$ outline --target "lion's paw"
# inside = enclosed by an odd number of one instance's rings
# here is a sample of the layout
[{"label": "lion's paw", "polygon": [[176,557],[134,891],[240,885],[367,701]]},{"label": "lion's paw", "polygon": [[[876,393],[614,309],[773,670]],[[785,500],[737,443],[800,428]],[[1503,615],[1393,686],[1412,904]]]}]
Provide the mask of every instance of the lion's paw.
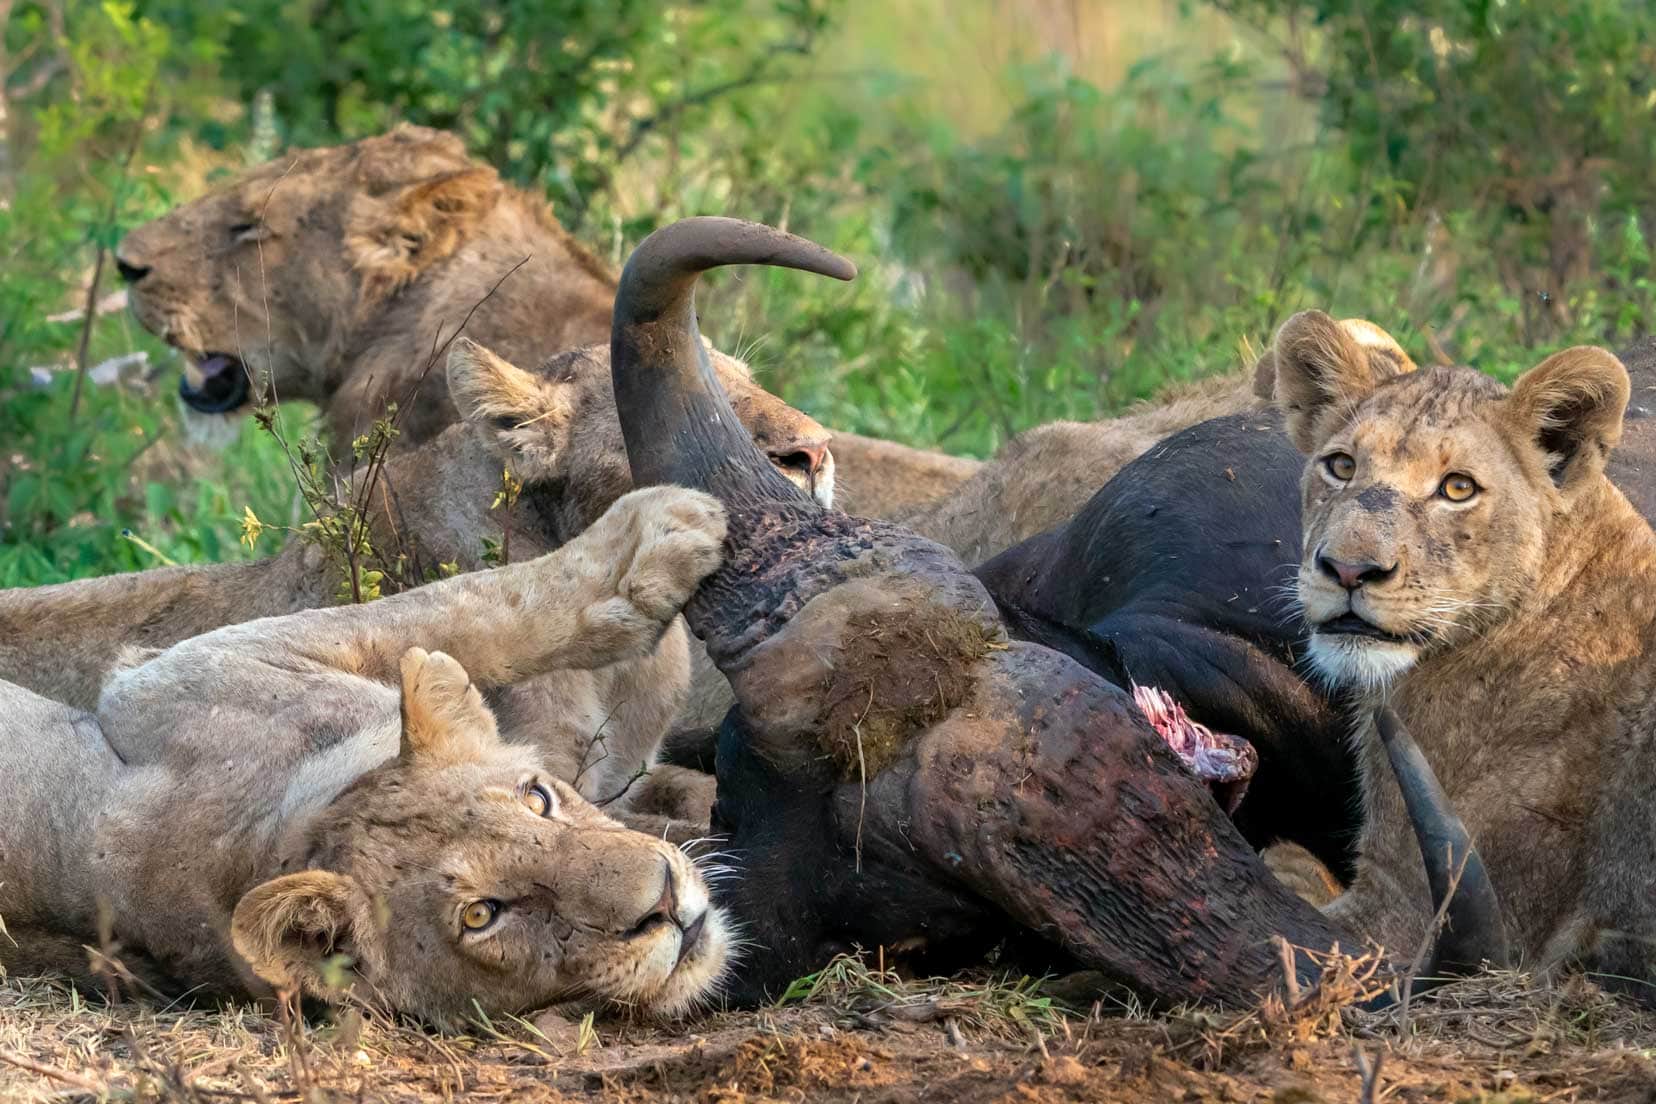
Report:
[{"label": "lion's paw", "polygon": [[635,492],[627,498],[643,497],[638,509],[638,540],[631,560],[621,577],[617,591],[646,616],[664,623],[671,620],[685,605],[701,582],[720,565],[727,520],[723,506],[711,495],[676,487],[664,487]]},{"label": "lion's paw", "polygon": [[1327,867],[1304,847],[1294,843],[1280,842],[1266,848],[1260,857],[1275,878],[1302,899],[1315,907],[1322,908],[1330,903],[1340,895],[1341,887]]},{"label": "lion's paw", "polygon": [[717,499],[703,493],[676,487],[658,487],[635,491],[621,497],[583,537],[591,542],[590,554],[609,566],[613,583],[613,595],[586,608],[585,622],[590,638],[595,645],[602,636],[612,648],[651,647],[686,604],[701,581],[720,565],[726,528],[725,511]]}]

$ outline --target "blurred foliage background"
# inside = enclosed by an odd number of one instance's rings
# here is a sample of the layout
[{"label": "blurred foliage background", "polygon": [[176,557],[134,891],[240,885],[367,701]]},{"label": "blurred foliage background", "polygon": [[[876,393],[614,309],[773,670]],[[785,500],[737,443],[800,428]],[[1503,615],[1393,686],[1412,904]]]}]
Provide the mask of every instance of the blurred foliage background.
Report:
[{"label": "blurred foliage background", "polygon": [[1020,429],[1047,419],[1098,417],[1169,382],[1233,367],[1292,311],[1312,305],[1381,322],[1421,360],[1454,358],[1506,377],[1566,342],[1626,343],[1650,317],[1656,186],[1656,9],[1640,0],[760,0],[494,0],[452,5],[415,0],[241,0],[0,0],[0,585],[21,585],[167,563],[235,557],[241,511],[297,518],[299,500],[277,448],[252,427],[212,450],[183,439],[174,402],[177,359],[121,312],[107,253],[125,230],[285,147],[353,140],[406,120],[452,129],[515,182],[543,190],[567,225],[615,262],[654,226],[689,213],[726,213],[785,225],[857,258],[865,275],[848,288],[759,270],[720,279],[702,311],[711,337],[754,362],[763,382],[831,425],[981,457]]}]

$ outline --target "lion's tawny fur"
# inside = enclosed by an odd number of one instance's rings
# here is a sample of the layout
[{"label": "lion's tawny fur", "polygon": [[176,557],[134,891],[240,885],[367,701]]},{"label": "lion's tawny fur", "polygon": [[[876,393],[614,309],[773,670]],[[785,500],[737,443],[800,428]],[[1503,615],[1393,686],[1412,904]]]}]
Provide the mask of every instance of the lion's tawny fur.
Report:
[{"label": "lion's tawny fur", "polygon": [[[1510,389],[1468,368],[1436,368],[1404,376],[1382,369],[1341,339],[1327,316],[1307,311],[1282,328],[1276,391],[1290,434],[1310,458],[1303,481],[1304,553],[1298,591],[1313,637],[1312,657],[1328,677],[1389,699],[1419,742],[1482,855],[1503,905],[1511,944],[1531,969],[1581,964],[1647,996],[1656,977],[1656,880],[1649,863],[1656,840],[1656,706],[1656,535],[1603,473],[1629,397],[1627,372],[1611,353],[1595,348],[1566,349],[1527,373]],[[1366,810],[1356,879],[1330,913],[1398,953],[1412,957],[1427,935],[1432,909],[1418,845],[1375,733],[1359,733]],[[1349,610],[1397,638],[1393,642],[1317,628]],[[1323,562],[1374,566],[1379,573],[1351,590]]]}]

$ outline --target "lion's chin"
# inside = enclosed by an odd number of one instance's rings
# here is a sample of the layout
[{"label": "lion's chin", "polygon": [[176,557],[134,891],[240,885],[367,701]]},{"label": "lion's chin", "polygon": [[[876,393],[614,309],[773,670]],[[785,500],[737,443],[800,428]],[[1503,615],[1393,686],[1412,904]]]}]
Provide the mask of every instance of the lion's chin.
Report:
[{"label": "lion's chin", "polygon": [[190,447],[212,451],[221,451],[235,442],[239,436],[245,419],[240,412],[225,414],[208,414],[195,410],[184,404],[180,404],[181,417],[184,439]]},{"label": "lion's chin", "polygon": [[1410,642],[1346,633],[1312,632],[1307,653],[1314,668],[1332,684],[1351,687],[1367,692],[1384,690],[1415,665],[1420,655],[1420,647]]}]

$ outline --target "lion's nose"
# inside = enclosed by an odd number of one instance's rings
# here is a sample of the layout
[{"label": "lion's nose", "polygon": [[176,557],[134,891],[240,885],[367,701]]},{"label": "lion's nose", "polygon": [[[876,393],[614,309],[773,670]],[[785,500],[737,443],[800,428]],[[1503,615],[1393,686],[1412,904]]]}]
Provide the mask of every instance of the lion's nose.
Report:
[{"label": "lion's nose", "polygon": [[117,254],[115,258],[116,267],[122,279],[128,284],[134,284],[141,280],[153,270],[151,266],[139,264],[129,260]]},{"label": "lion's nose", "polygon": [[629,936],[644,935],[663,923],[670,923],[680,927],[677,913],[678,903],[676,889],[676,881],[670,864],[664,861],[664,880],[662,892],[654,904],[650,906],[628,933]]},{"label": "lion's nose", "polygon": [[1319,570],[1348,591],[1354,591],[1365,585],[1382,582],[1392,577],[1397,572],[1397,564],[1387,567],[1372,563],[1347,563],[1319,553],[1316,560]]},{"label": "lion's nose", "polygon": [[829,447],[827,441],[794,442],[785,447],[769,450],[768,455],[772,462],[785,470],[798,472],[813,482],[824,466],[829,454]]}]

